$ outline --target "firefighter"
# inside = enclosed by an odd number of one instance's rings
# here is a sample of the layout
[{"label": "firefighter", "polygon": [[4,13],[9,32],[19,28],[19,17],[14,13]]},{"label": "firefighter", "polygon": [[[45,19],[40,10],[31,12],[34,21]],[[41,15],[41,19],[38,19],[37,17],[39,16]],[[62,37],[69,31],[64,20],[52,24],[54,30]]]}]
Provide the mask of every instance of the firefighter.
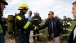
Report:
[{"label": "firefighter", "polygon": [[[26,32],[27,34],[26,33],[26,38],[27,40],[26,39],[27,43],[29,43],[30,31],[31,30],[27,30]],[[32,11],[29,11],[28,14],[29,15],[25,17],[29,20],[28,21],[32,22],[31,21],[32,19],[31,15],[32,17]]]},{"label": "firefighter", "polygon": [[68,40],[67,39],[68,35],[68,27],[72,25],[70,21],[68,20],[67,19],[65,15],[63,21],[62,19],[63,27],[63,35],[64,39]]},{"label": "firefighter", "polygon": [[17,16],[16,14],[15,21],[15,30],[14,28],[15,36],[15,42],[18,43],[27,43],[26,40],[26,31],[32,29],[36,30],[36,26],[34,26],[27,20],[29,19],[26,19],[24,15],[27,13],[28,9],[28,8],[27,4],[23,3],[22,3],[18,9],[19,11],[20,9],[20,12]]},{"label": "firefighter", "polygon": [[39,18],[39,25],[42,25],[40,24],[41,22],[41,18],[39,13],[37,13],[37,15]]},{"label": "firefighter", "polygon": [[[34,12],[34,16],[32,18],[32,24],[36,26],[40,26],[39,25],[41,22],[41,18],[38,13],[39,12]],[[39,41],[39,30],[34,30],[33,33],[33,38],[34,42],[36,37],[37,37],[37,41]]]},{"label": "firefighter", "polygon": [[5,5],[7,5],[9,4],[5,1],[7,0],[0,0],[0,43],[5,43],[3,30],[2,25],[6,24],[2,21],[3,11],[5,7]]}]

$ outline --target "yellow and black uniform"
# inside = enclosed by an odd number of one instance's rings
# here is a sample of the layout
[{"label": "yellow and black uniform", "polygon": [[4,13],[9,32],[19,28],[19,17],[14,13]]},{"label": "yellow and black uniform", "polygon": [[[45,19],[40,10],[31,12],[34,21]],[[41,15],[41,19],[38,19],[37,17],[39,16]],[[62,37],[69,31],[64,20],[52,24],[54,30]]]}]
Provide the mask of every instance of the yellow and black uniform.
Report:
[{"label": "yellow and black uniform", "polygon": [[[14,30],[16,37],[15,35],[16,41],[16,43],[25,43],[26,37],[25,38],[26,34],[26,32],[29,28],[30,31],[31,28],[35,30],[36,30],[36,27],[31,24],[28,20],[29,19],[26,19],[23,12],[19,12],[21,13],[17,15],[15,19],[15,32]],[[18,39],[18,40],[17,41],[17,39]]]},{"label": "yellow and black uniform", "polygon": [[[32,24],[36,26],[39,26],[41,22],[41,17],[39,16],[33,16],[32,19]],[[39,30],[34,30],[33,35],[33,39],[35,40],[36,35],[37,37],[37,41],[39,41]]]},{"label": "yellow and black uniform", "polygon": [[27,13],[28,7],[27,5],[23,3],[24,4],[21,4],[18,10],[20,10],[20,13],[19,14],[15,16],[15,21],[14,19],[15,24],[14,22],[15,26],[14,32],[15,34],[15,42],[18,43],[27,43],[26,40],[26,31],[29,30],[33,29],[36,30],[36,26],[34,26],[28,21],[29,20],[25,18],[25,14]]},{"label": "yellow and black uniform", "polygon": [[68,35],[68,27],[73,25],[71,23],[71,22],[66,19],[63,19],[62,23],[63,21],[63,33],[64,39],[68,40],[67,39]]}]

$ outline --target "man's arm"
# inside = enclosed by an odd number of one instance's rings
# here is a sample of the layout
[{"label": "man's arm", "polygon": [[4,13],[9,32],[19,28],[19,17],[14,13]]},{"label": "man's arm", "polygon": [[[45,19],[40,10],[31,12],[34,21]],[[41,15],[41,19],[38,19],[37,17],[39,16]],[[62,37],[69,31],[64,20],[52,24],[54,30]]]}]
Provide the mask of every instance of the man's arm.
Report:
[{"label": "man's arm", "polygon": [[36,26],[34,26],[30,23],[32,22],[27,21],[29,20],[25,18],[20,16],[16,16],[17,20],[18,18],[18,23],[19,27],[24,28],[24,30],[31,29],[36,29]]},{"label": "man's arm", "polygon": [[43,25],[39,27],[39,30],[46,28],[48,25],[48,20],[46,20],[46,21]]}]

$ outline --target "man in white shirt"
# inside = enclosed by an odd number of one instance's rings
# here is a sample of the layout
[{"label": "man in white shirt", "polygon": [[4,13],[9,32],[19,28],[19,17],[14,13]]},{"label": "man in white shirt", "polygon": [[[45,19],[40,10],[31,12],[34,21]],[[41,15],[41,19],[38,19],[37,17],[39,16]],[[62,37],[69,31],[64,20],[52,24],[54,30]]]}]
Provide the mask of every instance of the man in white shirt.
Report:
[{"label": "man in white shirt", "polygon": [[[30,34],[30,30],[27,30],[26,33],[26,43],[30,43],[29,40]],[[32,19],[31,15],[32,17],[32,11],[29,11],[28,14],[29,15],[25,17],[29,20],[28,21],[32,22],[31,21]]]},{"label": "man in white shirt", "polygon": [[[76,43],[76,26],[75,26],[68,39],[68,43]],[[73,3],[71,4],[73,4],[72,11],[74,18],[76,18],[76,1]]]}]

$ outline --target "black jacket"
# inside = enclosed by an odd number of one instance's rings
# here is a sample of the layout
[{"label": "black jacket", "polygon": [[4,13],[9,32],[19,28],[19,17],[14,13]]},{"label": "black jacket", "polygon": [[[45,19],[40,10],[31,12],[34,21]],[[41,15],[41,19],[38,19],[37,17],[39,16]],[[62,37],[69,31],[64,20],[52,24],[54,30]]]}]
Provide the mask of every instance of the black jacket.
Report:
[{"label": "black jacket", "polygon": [[[17,15],[16,15],[15,19],[14,23],[15,21],[15,29],[14,30],[15,34],[19,33],[23,33],[27,31],[27,30],[34,29],[36,27],[32,25],[28,20],[29,19],[26,19],[23,12],[21,12]],[[20,20],[16,17],[20,16],[21,17],[18,17],[22,19]],[[24,26],[28,28],[25,29]],[[31,24],[26,23],[29,22]],[[26,26],[26,24],[27,24],[27,25]]]},{"label": "black jacket", "polygon": [[68,39],[68,43],[76,43],[76,36],[74,40],[73,39],[74,34],[73,33],[76,26],[75,26]]},{"label": "black jacket", "polygon": [[[56,37],[60,35],[60,33],[63,34],[63,28],[62,24],[59,19],[55,18],[54,17],[51,21],[51,19],[47,19],[45,23],[45,24],[38,28],[43,29],[46,27],[48,27],[48,30],[49,34],[54,33],[54,37]],[[51,23],[53,20],[53,27],[52,29],[52,24]]]},{"label": "black jacket", "polygon": [[39,25],[41,22],[41,17],[37,16],[33,16],[32,19],[32,24],[38,26],[39,26]]}]

